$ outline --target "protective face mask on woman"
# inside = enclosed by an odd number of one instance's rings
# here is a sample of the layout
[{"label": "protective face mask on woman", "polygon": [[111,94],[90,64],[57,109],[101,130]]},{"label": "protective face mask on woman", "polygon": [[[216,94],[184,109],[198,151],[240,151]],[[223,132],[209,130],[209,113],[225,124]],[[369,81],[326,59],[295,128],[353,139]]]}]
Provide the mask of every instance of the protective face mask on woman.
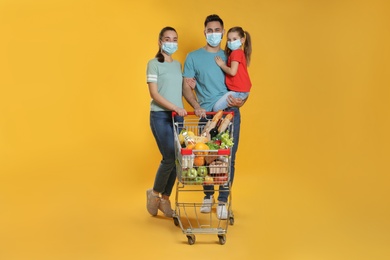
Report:
[{"label": "protective face mask on woman", "polygon": [[177,42],[163,42],[161,47],[163,51],[169,55],[171,55],[175,52],[177,51],[178,47],[178,46]]},{"label": "protective face mask on woman", "polygon": [[233,51],[234,50],[235,50],[239,49],[242,44],[240,39],[238,39],[234,41],[228,41],[227,44],[229,49]]},{"label": "protective face mask on woman", "polygon": [[213,47],[215,47],[219,45],[222,39],[222,33],[209,33],[205,35],[207,36],[206,37],[208,44],[209,44]]}]

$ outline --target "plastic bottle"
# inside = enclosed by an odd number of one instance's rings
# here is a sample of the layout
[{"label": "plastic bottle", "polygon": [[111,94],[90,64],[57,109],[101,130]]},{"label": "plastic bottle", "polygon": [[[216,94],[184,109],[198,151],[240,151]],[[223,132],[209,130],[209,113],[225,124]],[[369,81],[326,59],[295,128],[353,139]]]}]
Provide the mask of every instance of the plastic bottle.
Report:
[{"label": "plastic bottle", "polygon": [[188,131],[186,130],[182,132],[182,134],[184,138],[185,145],[188,146],[188,144],[195,144],[195,140],[188,135]]}]

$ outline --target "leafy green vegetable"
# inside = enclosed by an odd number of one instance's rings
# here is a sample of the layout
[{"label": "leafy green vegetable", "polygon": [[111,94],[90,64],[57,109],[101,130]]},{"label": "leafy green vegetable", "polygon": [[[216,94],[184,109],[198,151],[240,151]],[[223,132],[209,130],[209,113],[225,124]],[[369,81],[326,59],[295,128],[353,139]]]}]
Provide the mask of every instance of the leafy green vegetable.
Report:
[{"label": "leafy green vegetable", "polygon": [[230,136],[228,132],[223,132],[225,133],[222,133],[220,137],[221,143],[221,148],[228,148],[232,147],[234,143],[233,142],[233,138],[231,137]]},{"label": "leafy green vegetable", "polygon": [[207,142],[206,144],[209,148],[211,150],[216,150],[220,149],[220,146],[212,141]]},{"label": "leafy green vegetable", "polygon": [[233,141],[233,137],[230,137],[229,132],[227,131],[220,133],[216,136],[210,141],[206,144],[209,146],[210,150],[214,150],[231,148],[234,144]]}]

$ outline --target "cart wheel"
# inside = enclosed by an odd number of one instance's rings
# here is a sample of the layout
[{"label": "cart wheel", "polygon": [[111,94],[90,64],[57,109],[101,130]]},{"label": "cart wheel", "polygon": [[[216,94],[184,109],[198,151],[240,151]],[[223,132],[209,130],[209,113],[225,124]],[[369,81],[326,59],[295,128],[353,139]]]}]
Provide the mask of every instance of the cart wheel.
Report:
[{"label": "cart wheel", "polygon": [[229,221],[230,225],[234,225],[234,218],[232,215],[230,218],[229,216]]},{"label": "cart wheel", "polygon": [[179,226],[179,221],[177,217],[173,217],[173,219],[175,226]]},{"label": "cart wheel", "polygon": [[219,241],[220,244],[223,245],[226,243],[226,236],[224,235],[218,235]]},{"label": "cart wheel", "polygon": [[196,239],[195,240],[195,235],[187,235],[188,240],[188,244],[191,245],[193,245],[194,244]]}]

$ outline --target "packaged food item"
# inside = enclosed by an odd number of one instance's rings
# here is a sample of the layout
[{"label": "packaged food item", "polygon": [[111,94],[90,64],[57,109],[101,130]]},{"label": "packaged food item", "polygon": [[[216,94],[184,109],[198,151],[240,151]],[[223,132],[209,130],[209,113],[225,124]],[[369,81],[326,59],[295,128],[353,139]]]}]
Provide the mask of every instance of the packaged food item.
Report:
[{"label": "packaged food item", "polygon": [[228,173],[228,164],[226,162],[218,160],[214,160],[209,166],[209,174],[213,174]]},{"label": "packaged food item", "polygon": [[191,154],[192,155],[183,155],[182,158],[182,168],[184,169],[189,168],[193,168],[194,163],[194,159],[195,155]]}]

